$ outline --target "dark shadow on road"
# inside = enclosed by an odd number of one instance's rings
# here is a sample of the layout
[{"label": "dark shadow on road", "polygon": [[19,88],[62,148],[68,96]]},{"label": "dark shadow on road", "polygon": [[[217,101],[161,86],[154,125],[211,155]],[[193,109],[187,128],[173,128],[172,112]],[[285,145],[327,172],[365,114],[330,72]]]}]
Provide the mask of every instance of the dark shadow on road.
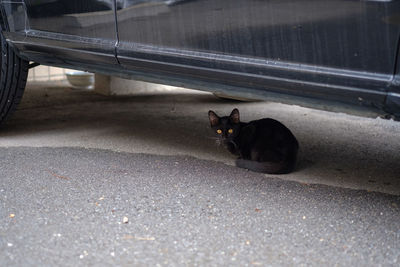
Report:
[{"label": "dark shadow on road", "polygon": [[[297,137],[301,146],[297,171],[280,177],[284,179],[380,191],[400,195],[400,142],[393,132],[400,129],[400,124],[361,118],[347,117],[343,114],[337,118],[335,114],[298,108],[291,110],[289,106],[279,107],[263,102],[249,103],[216,99],[212,94],[185,94],[173,93],[135,96],[129,97],[105,97],[86,92],[56,87],[55,88],[28,90],[19,109],[0,134],[0,140],[6,138],[38,136],[54,133],[64,134],[98,130],[100,138],[107,138],[112,142],[117,139],[125,140],[127,146],[139,141],[156,148],[170,147],[195,157],[200,153],[204,157],[224,159],[232,161],[232,156],[222,149],[215,146],[208,124],[207,111],[211,109],[228,113],[232,108],[237,107],[241,110],[244,120],[256,119],[268,116],[280,120],[292,130]],[[370,132],[364,132],[365,128],[370,128]]]}]

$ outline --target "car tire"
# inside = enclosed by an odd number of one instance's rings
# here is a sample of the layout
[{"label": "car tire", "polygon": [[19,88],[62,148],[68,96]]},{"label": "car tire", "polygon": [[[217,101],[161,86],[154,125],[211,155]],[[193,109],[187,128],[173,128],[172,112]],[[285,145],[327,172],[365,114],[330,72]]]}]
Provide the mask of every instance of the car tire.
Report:
[{"label": "car tire", "polygon": [[4,123],[10,116],[15,110],[22,98],[26,83],[27,79],[29,66],[29,62],[21,59],[7,43],[2,33],[0,33],[1,51],[0,64],[1,68],[0,77],[0,125]]}]

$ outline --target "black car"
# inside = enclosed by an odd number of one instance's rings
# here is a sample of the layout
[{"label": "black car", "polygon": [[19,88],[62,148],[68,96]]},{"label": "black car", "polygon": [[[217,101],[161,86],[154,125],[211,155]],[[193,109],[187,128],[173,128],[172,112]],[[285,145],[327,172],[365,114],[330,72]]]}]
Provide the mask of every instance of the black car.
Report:
[{"label": "black car", "polygon": [[1,53],[0,121],[4,121],[13,111],[22,97],[29,68],[41,64],[78,69],[136,79],[240,96],[270,100],[328,109],[369,111],[387,118],[400,119],[400,80],[399,71],[400,1],[329,0],[97,0],[0,0]]}]

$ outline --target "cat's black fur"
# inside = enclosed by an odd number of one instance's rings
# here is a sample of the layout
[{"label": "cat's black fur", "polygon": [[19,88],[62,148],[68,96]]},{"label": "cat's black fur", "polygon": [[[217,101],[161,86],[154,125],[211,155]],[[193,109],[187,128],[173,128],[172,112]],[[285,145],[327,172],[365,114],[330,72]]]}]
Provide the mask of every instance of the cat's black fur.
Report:
[{"label": "cat's black fur", "polygon": [[[295,169],[297,154],[299,146],[295,137],[288,128],[278,121],[270,118],[266,118],[258,120],[251,121],[247,123],[240,121],[240,117],[238,109],[234,109],[229,116],[220,117],[214,112],[210,110],[208,113],[211,127],[217,136],[219,142],[225,145],[230,152],[238,156],[236,163],[237,167],[245,168],[253,171],[274,174],[279,174],[290,173]],[[229,129],[232,129],[232,133],[229,133]],[[220,129],[220,133],[216,132]]]}]

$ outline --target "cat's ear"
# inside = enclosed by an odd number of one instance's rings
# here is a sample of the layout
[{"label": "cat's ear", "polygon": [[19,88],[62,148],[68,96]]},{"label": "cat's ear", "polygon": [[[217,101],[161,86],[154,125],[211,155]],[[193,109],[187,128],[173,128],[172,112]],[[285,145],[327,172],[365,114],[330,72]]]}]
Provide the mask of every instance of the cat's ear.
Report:
[{"label": "cat's ear", "polygon": [[236,107],[235,110],[234,108],[230,115],[230,118],[233,123],[239,123],[240,121],[240,116],[239,111]]},{"label": "cat's ear", "polygon": [[209,118],[210,122],[210,123],[212,127],[218,125],[219,123],[219,119],[218,115],[214,112],[210,110],[208,113]]}]

